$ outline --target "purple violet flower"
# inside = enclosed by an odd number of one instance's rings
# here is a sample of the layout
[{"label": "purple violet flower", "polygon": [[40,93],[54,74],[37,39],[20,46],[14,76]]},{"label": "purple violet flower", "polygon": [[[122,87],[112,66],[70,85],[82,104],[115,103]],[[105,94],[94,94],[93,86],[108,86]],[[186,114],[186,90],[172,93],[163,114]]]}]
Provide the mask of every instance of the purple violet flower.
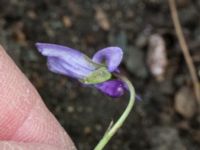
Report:
[{"label": "purple violet flower", "polygon": [[125,85],[121,80],[117,79],[111,79],[111,74],[112,72],[116,72],[118,71],[118,67],[122,60],[123,55],[123,51],[118,47],[108,47],[100,50],[96,53],[94,55],[92,59],[91,59],[79,51],[68,47],[54,44],[42,43],[36,43],[36,45],[39,51],[42,55],[47,57],[47,63],[49,70],[50,70],[55,73],[61,74],[67,76],[77,79],[84,84],[88,84],[93,85],[102,92],[112,97],[119,97],[123,95],[126,89]]}]

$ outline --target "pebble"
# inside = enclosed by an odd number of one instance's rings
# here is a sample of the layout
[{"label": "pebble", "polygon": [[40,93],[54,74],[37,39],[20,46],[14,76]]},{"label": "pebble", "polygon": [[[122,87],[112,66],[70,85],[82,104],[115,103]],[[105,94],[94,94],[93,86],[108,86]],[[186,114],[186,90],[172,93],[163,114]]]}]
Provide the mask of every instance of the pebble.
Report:
[{"label": "pebble", "polygon": [[166,45],[164,40],[162,36],[158,34],[153,34],[149,37],[149,41],[147,55],[147,64],[150,71],[153,76],[159,81],[163,81],[165,77],[164,75],[165,73],[168,62],[166,49]]},{"label": "pebble", "polygon": [[92,133],[92,131],[91,127],[87,126],[85,127],[84,128],[84,132],[87,136],[88,135]]},{"label": "pebble", "polygon": [[186,149],[181,140],[176,129],[171,127],[165,127],[160,126],[156,127],[152,127],[154,128],[150,129],[149,135],[150,133],[150,140],[151,150],[186,150]]},{"label": "pebble", "polygon": [[73,106],[69,106],[68,105],[67,110],[69,113],[73,113],[75,110]]},{"label": "pebble", "polygon": [[176,93],[175,98],[175,108],[176,112],[183,116],[184,117],[189,119],[189,118],[193,117],[194,113],[195,115],[196,109],[197,109],[194,95],[192,94],[193,92],[192,90],[185,86],[186,87],[183,87]]},{"label": "pebble", "polygon": [[72,22],[70,17],[66,16],[63,16],[62,19],[63,23],[66,28],[70,28],[72,26]]},{"label": "pebble", "polygon": [[135,47],[127,47],[127,49],[125,53],[125,56],[124,61],[126,66],[129,71],[138,77],[143,78],[143,79],[147,77],[148,75],[147,69],[144,62],[144,51],[143,53],[142,49],[139,49]]},{"label": "pebble", "polygon": [[109,20],[108,19],[107,15],[102,8],[98,7],[96,7],[96,13],[95,17],[99,25],[102,29],[106,31],[110,30],[111,25]]}]

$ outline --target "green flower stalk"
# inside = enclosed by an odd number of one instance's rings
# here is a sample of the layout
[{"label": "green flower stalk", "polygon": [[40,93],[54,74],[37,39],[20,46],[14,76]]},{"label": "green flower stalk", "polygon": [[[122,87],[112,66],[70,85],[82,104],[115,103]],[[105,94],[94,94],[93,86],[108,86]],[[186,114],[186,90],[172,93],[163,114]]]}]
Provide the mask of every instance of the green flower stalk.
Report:
[{"label": "green flower stalk", "polygon": [[112,124],[110,128],[109,126],[108,132],[107,130],[105,134],[103,137],[99,142],[95,148],[93,149],[96,150],[102,150],[110,140],[113,136],[123,124],[130,113],[134,105],[135,99],[135,92],[134,88],[132,84],[126,77],[120,76],[119,77],[120,79],[125,82],[128,88],[130,93],[130,97],[129,102],[125,110],[121,116],[116,122],[113,126]]}]

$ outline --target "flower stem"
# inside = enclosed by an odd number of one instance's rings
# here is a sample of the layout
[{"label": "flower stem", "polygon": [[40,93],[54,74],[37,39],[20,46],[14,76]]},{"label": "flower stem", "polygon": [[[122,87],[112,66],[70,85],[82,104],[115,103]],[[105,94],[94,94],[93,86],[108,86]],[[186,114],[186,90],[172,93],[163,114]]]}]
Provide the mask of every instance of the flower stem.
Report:
[{"label": "flower stem", "polygon": [[125,110],[121,116],[116,122],[115,124],[110,127],[109,128],[104,135],[103,138],[102,138],[94,149],[95,150],[102,150],[106,145],[112,137],[123,124],[131,111],[133,107],[135,100],[135,92],[134,88],[132,84],[126,77],[122,76],[118,76],[119,78],[125,82],[128,88],[130,93],[130,97],[129,102]]}]

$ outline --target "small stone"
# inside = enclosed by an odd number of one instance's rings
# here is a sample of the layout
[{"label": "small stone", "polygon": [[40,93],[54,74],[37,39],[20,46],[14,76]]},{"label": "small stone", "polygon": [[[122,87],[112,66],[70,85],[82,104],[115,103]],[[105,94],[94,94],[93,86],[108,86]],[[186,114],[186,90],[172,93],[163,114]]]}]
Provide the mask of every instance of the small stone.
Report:
[{"label": "small stone", "polygon": [[147,64],[150,71],[155,78],[159,81],[163,81],[164,79],[164,74],[166,70],[166,67],[168,63],[167,57],[166,46],[165,42],[162,36],[158,34],[154,34],[149,37],[149,41],[147,55]]},{"label": "small stone", "polygon": [[147,41],[147,36],[144,35],[146,34],[141,34],[137,37],[136,42],[136,46],[141,48],[145,46],[146,45],[148,40]]},{"label": "small stone", "polygon": [[72,26],[72,22],[70,18],[67,16],[63,16],[62,20],[65,27],[68,28]]},{"label": "small stone", "polygon": [[27,53],[25,55],[27,59],[28,57],[28,61],[29,60],[32,62],[37,62],[38,60],[38,58],[35,52],[35,51],[30,50],[25,52]]},{"label": "small stone", "polygon": [[96,15],[95,16],[97,21],[99,25],[103,30],[108,31],[110,28],[111,27],[110,22],[108,19],[107,15],[103,10],[101,7],[96,7]]},{"label": "small stone", "polygon": [[130,72],[137,76],[141,78],[146,78],[148,75],[147,69],[144,62],[144,51],[143,53],[142,49],[139,49],[135,47],[128,47],[126,50],[125,54],[125,58],[124,61],[127,68]]},{"label": "small stone", "polygon": [[80,16],[84,14],[84,10],[83,10],[81,6],[80,8],[80,5],[76,2],[78,1],[70,0],[68,1],[66,1],[68,8],[68,9],[72,14],[76,16]]},{"label": "small stone", "polygon": [[68,106],[67,109],[68,112],[70,113],[74,112],[74,107],[72,106]]},{"label": "small stone", "polygon": [[184,117],[189,119],[189,118],[193,117],[194,113],[195,115],[196,109],[197,109],[194,95],[192,93],[194,92],[187,87],[183,87],[176,93],[175,100],[175,109],[178,113]]},{"label": "small stone", "polygon": [[32,19],[36,19],[37,17],[37,15],[35,11],[31,10],[30,9],[27,13],[27,16]]},{"label": "small stone", "polygon": [[46,32],[49,37],[54,37],[55,35],[55,33],[53,29],[51,28],[49,23],[48,22],[44,22],[43,25]]},{"label": "small stone", "polygon": [[155,127],[149,130],[149,135],[151,147],[152,147],[151,150],[186,150],[185,146],[183,145],[176,129],[171,127]]},{"label": "small stone", "polygon": [[102,131],[102,126],[100,124],[96,124],[95,127],[96,130],[98,131]]},{"label": "small stone", "polygon": [[127,46],[128,39],[127,34],[124,30],[122,30],[120,31],[115,34],[114,35],[111,31],[110,33],[108,37],[108,38],[110,45],[120,46],[118,47],[122,48],[122,50],[126,50]]},{"label": "small stone", "polygon": [[146,46],[147,46],[149,37],[152,33],[151,34],[152,30],[152,26],[150,25],[149,25],[145,26],[146,27],[142,30],[143,31],[139,33],[136,38],[135,43],[136,47],[143,48]]},{"label": "small stone", "polygon": [[84,128],[84,132],[87,136],[88,135],[92,133],[92,131],[91,127],[87,126]]},{"label": "small stone", "polygon": [[27,41],[26,36],[23,30],[24,28],[24,23],[20,21],[19,21],[15,23],[13,30],[13,36],[16,41],[20,44],[24,46],[28,45],[27,44]]}]

